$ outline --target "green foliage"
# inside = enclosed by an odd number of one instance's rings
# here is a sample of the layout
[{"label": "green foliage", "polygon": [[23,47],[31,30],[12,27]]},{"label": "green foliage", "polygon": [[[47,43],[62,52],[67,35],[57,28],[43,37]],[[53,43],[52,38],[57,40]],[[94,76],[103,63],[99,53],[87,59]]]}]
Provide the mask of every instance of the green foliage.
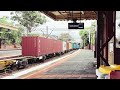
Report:
[{"label": "green foliage", "polygon": [[[4,39],[1,41],[4,42],[3,40],[4,40],[5,40],[8,45],[11,44],[13,44],[14,39],[16,42],[16,44],[20,44],[21,42],[21,38],[24,31],[24,29],[21,25],[17,24],[16,26],[18,27],[18,31],[12,30],[10,31],[12,32],[8,32],[8,29],[4,28],[1,28],[1,38]],[[7,17],[4,16],[4,17],[0,19],[0,23],[7,24],[5,25],[10,25],[10,23],[12,27],[13,26],[13,22],[12,21],[10,22]]]},{"label": "green foliage", "polygon": [[13,25],[13,22],[9,21],[7,16],[2,16],[4,17],[0,18],[0,24],[2,24]]},{"label": "green foliage", "polygon": [[84,41],[81,43],[81,47],[87,46],[89,43],[89,29],[90,31],[91,39],[90,37],[91,41],[91,44],[94,45],[95,43],[95,23],[94,21],[91,25],[91,27],[86,27],[84,30],[80,30],[79,35],[82,37],[80,38]]},{"label": "green foliage", "polygon": [[38,34],[27,34],[30,36],[41,36]]},{"label": "green foliage", "polygon": [[80,30],[79,34],[81,37],[81,38],[83,41],[81,45],[81,47],[87,46],[89,43],[89,34],[87,30]]},{"label": "green foliage", "polygon": [[94,45],[95,43],[95,31],[92,31],[91,34],[91,44]]},{"label": "green foliage", "polygon": [[2,29],[1,38],[6,41],[7,44],[10,44],[11,40],[10,42],[10,35],[7,31],[7,29],[2,28],[1,31]]},{"label": "green foliage", "polygon": [[19,31],[11,30],[11,33],[7,32],[7,29],[2,29],[1,38],[4,39],[5,39],[6,43],[9,44],[13,44],[15,42],[13,42],[15,39],[16,43],[16,44],[20,44],[21,42],[22,33]]},{"label": "green foliage", "polygon": [[11,19],[15,21],[18,21],[19,23],[20,24],[27,28],[27,31],[30,32],[32,31],[32,28],[37,27],[37,26],[46,22],[46,20],[45,16],[42,16],[40,12],[36,11],[15,11],[15,13],[11,12],[11,16],[12,14],[16,14],[14,16],[13,15]]},{"label": "green foliage", "polygon": [[94,21],[91,25],[91,44],[94,45],[95,43],[95,23]]},{"label": "green foliage", "polygon": [[14,29],[11,33],[11,35],[10,39],[12,44],[14,43],[14,39],[16,44],[20,44],[21,42],[22,33],[19,31],[14,31]]},{"label": "green foliage", "polygon": [[65,41],[73,41],[73,38],[67,33],[61,33],[59,37],[60,40]]}]

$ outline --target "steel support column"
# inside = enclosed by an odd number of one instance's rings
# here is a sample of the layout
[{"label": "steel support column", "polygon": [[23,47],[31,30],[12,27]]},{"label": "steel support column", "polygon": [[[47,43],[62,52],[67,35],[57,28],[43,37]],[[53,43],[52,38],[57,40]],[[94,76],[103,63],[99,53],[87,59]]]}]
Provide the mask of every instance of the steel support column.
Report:
[{"label": "steel support column", "polygon": [[96,30],[95,32],[95,44],[94,49],[95,47],[94,54],[94,58],[96,58],[97,52],[97,44],[96,43],[97,39]]},{"label": "steel support column", "polygon": [[2,40],[1,33],[2,33],[1,29],[3,28],[0,28],[0,48],[1,50],[1,46],[2,42],[1,44]]},{"label": "steel support column", "polygon": [[99,10],[97,13],[97,33],[96,31],[97,37],[97,41],[96,39],[97,43],[96,41],[97,51],[97,68],[101,67],[100,66],[100,36],[101,24],[101,18],[102,14]]},{"label": "steel support column", "polygon": [[115,51],[115,20],[114,15],[115,15],[114,11],[98,11],[97,14],[98,18],[97,19],[97,28],[98,26],[97,31],[97,68],[99,68],[100,64],[101,66],[100,60],[104,61],[105,65],[109,66],[108,59],[108,43],[112,38],[113,36],[114,38],[114,53]]},{"label": "steel support column", "polygon": [[[104,18],[104,23],[103,36],[103,44],[106,43],[106,45],[103,49],[103,56],[105,59],[105,61],[106,59],[108,63],[108,43],[105,42],[108,40],[108,23],[107,22],[108,20],[106,12],[107,14],[106,10],[103,14]],[[105,63],[104,64],[105,66]]]}]

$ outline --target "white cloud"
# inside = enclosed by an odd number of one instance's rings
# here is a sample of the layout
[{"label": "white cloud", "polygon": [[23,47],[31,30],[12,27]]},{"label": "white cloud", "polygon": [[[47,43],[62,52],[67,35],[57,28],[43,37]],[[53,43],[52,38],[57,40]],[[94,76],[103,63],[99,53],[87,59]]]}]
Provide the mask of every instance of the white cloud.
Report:
[{"label": "white cloud", "polygon": [[[72,22],[70,21],[55,21],[52,19],[48,17],[47,18],[48,20],[49,21],[44,24],[39,26],[37,31],[34,32],[38,33],[42,33],[41,32],[39,29],[45,30],[43,31],[46,32],[46,26],[48,26],[48,33],[52,32],[50,31],[53,30],[52,35],[58,35],[58,37],[61,33],[65,32],[63,33],[68,32],[70,32],[68,33],[78,41],[80,41],[79,30],[68,30],[68,22]],[[4,16],[8,16],[10,18],[11,17],[10,12],[12,11],[0,11],[0,18]],[[85,20],[80,22],[84,22],[85,27],[87,27],[91,26],[91,22],[95,21],[93,20]],[[79,22],[81,21],[76,21]]]},{"label": "white cloud", "polygon": [[0,18],[4,16],[8,16],[10,18],[11,15],[10,14],[11,11],[0,11]]}]

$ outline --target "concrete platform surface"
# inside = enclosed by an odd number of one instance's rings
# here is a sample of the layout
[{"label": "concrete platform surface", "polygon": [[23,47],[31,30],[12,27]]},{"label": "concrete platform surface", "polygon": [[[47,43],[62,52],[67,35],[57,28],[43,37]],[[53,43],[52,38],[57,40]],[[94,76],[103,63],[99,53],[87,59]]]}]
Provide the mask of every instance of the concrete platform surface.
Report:
[{"label": "concrete platform surface", "polygon": [[96,69],[95,64],[96,66],[96,59],[94,58],[93,51],[89,50],[84,50],[80,49],[82,50],[78,50],[78,52],[74,54],[68,55],[70,56],[66,58],[61,60],[58,62],[52,64],[47,67],[44,68],[40,70],[38,70],[28,74],[21,77],[19,78],[22,79],[97,79],[95,71]]}]

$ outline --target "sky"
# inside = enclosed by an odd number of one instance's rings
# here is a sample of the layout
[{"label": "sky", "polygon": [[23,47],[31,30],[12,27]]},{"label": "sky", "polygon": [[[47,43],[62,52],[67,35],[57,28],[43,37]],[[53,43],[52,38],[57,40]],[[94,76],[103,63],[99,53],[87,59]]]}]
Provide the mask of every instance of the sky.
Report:
[{"label": "sky", "polygon": [[120,42],[120,27],[117,25],[120,24],[120,11],[117,11],[116,14],[116,37]]},{"label": "sky", "polygon": [[[41,25],[38,27],[37,28],[34,32],[33,30],[33,33],[38,33],[36,34],[41,33],[42,33],[41,30],[44,31],[45,34],[47,32],[46,28],[48,27],[48,34],[52,33],[50,34],[52,35],[57,35],[58,36],[62,33],[69,33],[76,41],[77,42],[81,42],[81,37],[79,35],[79,30],[78,29],[74,30],[76,29],[70,29],[72,30],[68,29],[68,22],[72,22],[70,21],[55,21],[50,18],[46,16],[47,20],[47,22],[45,24]],[[10,12],[12,11],[0,11],[0,18],[4,16],[8,16],[10,18],[11,17]],[[85,20],[80,22],[84,22],[84,27],[88,27],[92,25],[90,24],[95,20]],[[79,22],[81,21],[76,21]]]}]

